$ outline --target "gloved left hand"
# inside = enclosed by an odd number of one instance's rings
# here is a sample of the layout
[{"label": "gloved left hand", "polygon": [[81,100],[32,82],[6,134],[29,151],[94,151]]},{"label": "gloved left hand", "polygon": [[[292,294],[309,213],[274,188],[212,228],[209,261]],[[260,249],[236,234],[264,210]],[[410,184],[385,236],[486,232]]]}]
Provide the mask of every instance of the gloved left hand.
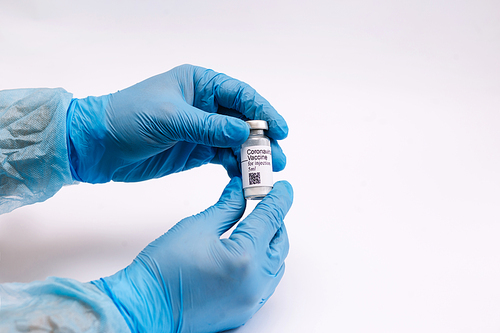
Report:
[{"label": "gloved left hand", "polygon": [[287,160],[276,140],[285,139],[288,129],[286,122],[266,100],[247,84],[211,70],[189,65],[183,65],[116,93],[104,96],[73,100],[68,110],[67,123],[67,137],[69,158],[73,179],[91,183],[103,183],[111,180],[131,182],[156,178],[202,165],[210,162],[222,164],[232,177],[240,174],[237,159],[238,148],[248,137],[249,129],[243,120],[256,119],[268,121],[273,154],[273,169],[278,172],[284,168]]},{"label": "gloved left hand", "polygon": [[241,179],[235,176],[226,188],[218,203],[199,214],[182,220],[165,234],[146,247],[128,267],[112,276],[91,282],[111,298],[125,319],[132,332],[218,332],[243,325],[262,306],[273,293],[284,273],[284,261],[288,253],[289,244],[285,226],[283,221],[293,201],[293,190],[289,183],[282,181],[275,184],[273,189],[235,229],[228,239],[220,239],[221,235],[238,222],[245,210],[245,200],[243,196]]}]

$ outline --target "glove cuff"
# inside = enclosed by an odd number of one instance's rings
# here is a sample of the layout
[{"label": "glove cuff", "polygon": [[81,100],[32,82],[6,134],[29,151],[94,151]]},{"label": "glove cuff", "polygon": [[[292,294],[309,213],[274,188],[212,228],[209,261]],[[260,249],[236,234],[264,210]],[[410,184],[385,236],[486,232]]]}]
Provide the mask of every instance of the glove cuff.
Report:
[{"label": "glove cuff", "polygon": [[165,292],[165,288],[163,280],[160,275],[159,281],[156,274],[147,266],[137,258],[131,265],[124,269],[109,277],[90,282],[110,297],[124,318],[132,333],[133,332],[177,332],[177,325],[175,324],[168,296]]},{"label": "glove cuff", "polygon": [[105,153],[105,147],[104,143],[106,130],[106,116],[105,109],[109,99],[109,95],[104,96],[96,97],[91,96],[83,99],[72,99],[67,112],[66,123],[67,125],[66,138],[68,149],[68,158],[73,179],[79,181],[91,183],[104,183],[111,180],[111,176],[98,166]]},{"label": "glove cuff", "polygon": [[73,117],[74,110],[77,99],[73,98],[70,103],[67,113],[66,122],[66,138],[68,150],[68,159],[72,178],[77,181],[83,181],[78,175],[74,169],[73,164],[77,158],[76,151],[72,140],[71,139],[71,120]]}]

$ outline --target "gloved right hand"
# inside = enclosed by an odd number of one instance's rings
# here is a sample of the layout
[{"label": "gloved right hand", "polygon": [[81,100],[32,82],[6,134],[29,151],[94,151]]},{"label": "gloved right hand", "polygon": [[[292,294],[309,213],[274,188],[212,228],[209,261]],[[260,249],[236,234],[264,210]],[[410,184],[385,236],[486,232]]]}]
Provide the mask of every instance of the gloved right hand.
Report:
[{"label": "gloved right hand", "polygon": [[243,120],[256,119],[268,121],[273,153],[273,169],[278,172],[285,167],[286,159],[276,140],[284,139],[288,132],[287,124],[272,106],[250,86],[229,76],[196,66],[183,65],[139,83],[129,88],[109,95],[73,100],[68,110],[67,125],[68,152],[72,174],[75,180],[92,183],[102,183],[110,181],[134,182],[156,178],[202,165],[210,162],[224,165],[231,177],[239,175],[238,148],[248,137],[249,129]]},{"label": "gloved right hand", "polygon": [[112,276],[91,282],[111,298],[125,319],[132,332],[218,332],[243,325],[270,298],[284,273],[284,262],[289,246],[286,230],[283,220],[292,204],[293,194],[292,188],[288,182],[277,182],[272,190],[245,219],[240,222],[228,239],[220,239],[221,235],[239,221],[245,209],[245,200],[243,196],[241,178],[235,177],[230,182],[217,203],[203,212],[182,220],[165,234],[146,247],[128,267]]}]

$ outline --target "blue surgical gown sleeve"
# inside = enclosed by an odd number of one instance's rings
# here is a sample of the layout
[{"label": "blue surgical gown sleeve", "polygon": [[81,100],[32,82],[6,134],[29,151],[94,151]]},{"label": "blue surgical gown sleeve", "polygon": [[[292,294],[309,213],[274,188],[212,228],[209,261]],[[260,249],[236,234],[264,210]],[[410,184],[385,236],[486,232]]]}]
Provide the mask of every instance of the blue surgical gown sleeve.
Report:
[{"label": "blue surgical gown sleeve", "polygon": [[44,201],[52,196],[64,185],[73,183],[68,159],[66,139],[66,113],[72,98],[71,94],[60,88],[53,89],[43,88],[41,89],[20,89],[0,91],[0,214],[6,213],[22,206]]},{"label": "blue surgical gown sleeve", "polygon": [[56,333],[91,332],[130,332],[125,320],[111,299],[91,283],[81,283],[76,280],[51,277],[43,281],[37,281],[25,284],[21,283],[12,283],[0,284],[0,332],[4,333],[23,332],[52,332]]}]

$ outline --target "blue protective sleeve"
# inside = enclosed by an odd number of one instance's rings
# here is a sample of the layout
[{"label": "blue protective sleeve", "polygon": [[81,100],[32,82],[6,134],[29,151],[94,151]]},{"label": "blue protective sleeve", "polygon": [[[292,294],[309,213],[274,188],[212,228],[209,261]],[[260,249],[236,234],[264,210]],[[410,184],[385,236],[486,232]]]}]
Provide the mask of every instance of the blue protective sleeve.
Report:
[{"label": "blue protective sleeve", "polygon": [[0,284],[0,332],[4,333],[21,332],[58,332],[62,333],[83,332],[130,332],[124,319],[111,299],[91,283],[83,283],[70,279],[50,277],[44,281],[37,281],[29,283],[12,283]]},{"label": "blue protective sleeve", "polygon": [[40,89],[21,89],[0,91],[0,214],[7,213],[21,206],[38,202],[44,201],[52,196],[64,185],[73,183],[69,165],[66,141],[66,113],[72,98],[71,94],[60,88],[53,89],[44,88]]}]

